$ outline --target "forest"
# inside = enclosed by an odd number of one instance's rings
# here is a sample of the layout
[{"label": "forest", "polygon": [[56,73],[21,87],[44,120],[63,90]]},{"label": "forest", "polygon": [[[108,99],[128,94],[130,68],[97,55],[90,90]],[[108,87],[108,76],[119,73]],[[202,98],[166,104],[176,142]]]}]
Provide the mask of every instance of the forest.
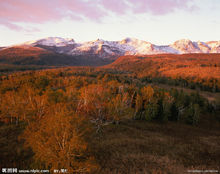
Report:
[{"label": "forest", "polygon": [[[178,77],[166,76],[160,72],[161,67],[157,66],[148,58],[145,63],[155,68],[153,74],[151,69],[142,71],[137,63],[134,69],[128,69],[130,65],[114,64],[101,67],[65,67],[40,70],[32,70],[9,73],[4,71],[0,77],[0,167],[15,167],[19,169],[48,169],[52,173],[56,170],[66,169],[67,173],[184,173],[192,169],[210,169],[220,170],[220,151],[219,147],[220,141],[220,100],[219,95],[220,87],[218,77],[207,78],[199,77],[195,78],[187,76]],[[202,94],[205,90],[215,95],[215,100],[210,100]],[[192,93],[178,88],[177,86],[193,89]],[[171,86],[164,89],[161,84]],[[139,64],[143,67],[143,61]]]}]

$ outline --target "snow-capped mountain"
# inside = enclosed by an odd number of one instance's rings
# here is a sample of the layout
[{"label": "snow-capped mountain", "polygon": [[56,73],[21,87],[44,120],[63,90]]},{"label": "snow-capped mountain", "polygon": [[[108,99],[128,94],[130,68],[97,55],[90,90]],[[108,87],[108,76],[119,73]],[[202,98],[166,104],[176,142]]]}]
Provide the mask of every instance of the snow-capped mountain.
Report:
[{"label": "snow-capped mountain", "polygon": [[37,40],[26,42],[24,44],[30,45],[34,46],[39,45],[51,46],[62,47],[73,44],[75,44],[75,43],[74,39],[66,38],[66,39],[59,37],[48,37],[43,39]]},{"label": "snow-capped mountain", "polygon": [[25,42],[24,45],[28,45],[40,47],[52,50],[59,53],[76,56],[83,55],[87,56],[94,55],[103,59],[110,58],[116,58],[123,55],[137,55],[158,54],[162,54],[167,53],[176,54],[199,53],[220,53],[220,41],[200,42],[201,41],[195,42],[190,41],[192,40],[184,39],[176,41],[172,44],[168,45],[155,45],[149,42],[132,38],[127,38],[123,40],[119,41],[109,41],[98,39],[98,40],[81,43],[74,42],[74,39],[67,39],[56,37],[49,37],[44,39],[33,41]]},{"label": "snow-capped mountain", "polygon": [[190,41],[192,40],[185,39],[180,40],[176,41],[171,45],[169,47],[173,48],[178,51],[179,51],[180,54],[189,53],[201,53],[201,51],[195,42]]},{"label": "snow-capped mountain", "polygon": [[220,53],[220,41],[212,41],[205,43],[211,48],[210,52],[213,53]]},{"label": "snow-capped mountain", "polygon": [[120,48],[120,45],[118,45],[118,42],[112,41],[106,41],[99,39],[95,40],[97,41],[91,41],[83,43],[78,44],[74,49],[70,50],[67,54],[72,55],[96,55],[103,58],[109,58],[118,56],[123,55],[124,55],[124,53],[123,49]]}]

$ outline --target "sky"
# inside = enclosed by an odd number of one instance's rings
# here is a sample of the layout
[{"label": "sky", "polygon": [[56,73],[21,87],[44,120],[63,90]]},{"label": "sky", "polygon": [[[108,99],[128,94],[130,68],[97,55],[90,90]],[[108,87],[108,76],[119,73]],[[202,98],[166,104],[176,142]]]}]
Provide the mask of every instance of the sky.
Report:
[{"label": "sky", "polygon": [[84,42],[98,39],[111,40],[121,40],[128,37],[144,40],[155,44],[164,45],[172,43],[177,40],[182,39],[189,39],[193,41],[205,41],[220,40],[220,0],[0,0],[0,46],[6,46],[21,43],[32,40],[36,40],[47,37],[55,37],[72,38],[77,42]]}]

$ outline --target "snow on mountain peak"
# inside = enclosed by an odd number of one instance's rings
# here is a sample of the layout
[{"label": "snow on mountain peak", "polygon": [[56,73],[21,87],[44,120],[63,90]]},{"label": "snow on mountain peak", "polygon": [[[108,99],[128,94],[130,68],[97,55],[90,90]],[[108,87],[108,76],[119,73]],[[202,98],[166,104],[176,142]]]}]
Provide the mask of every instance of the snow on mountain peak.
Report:
[{"label": "snow on mountain peak", "polygon": [[101,39],[98,38],[98,39],[93,42],[105,42],[105,40]]},{"label": "snow on mountain peak", "polygon": [[43,39],[32,41],[27,42],[24,44],[37,45],[53,46],[61,47],[64,46],[71,44],[74,44],[75,43],[74,39],[66,38],[66,39],[59,37],[48,37]]},{"label": "snow on mountain peak", "polygon": [[134,42],[139,39],[134,38],[130,38],[128,37],[124,39],[119,43],[124,44],[131,42]]},{"label": "snow on mountain peak", "polygon": [[192,42],[191,40],[187,39],[183,39],[176,41],[171,45],[169,46],[171,47],[179,51],[179,52],[183,54],[186,53],[192,53],[190,52],[196,53],[200,53],[201,51],[196,42]]},{"label": "snow on mountain peak", "polygon": [[187,39],[181,39],[176,41],[173,43],[182,44],[187,44],[193,42],[191,40]]},{"label": "snow on mountain peak", "polygon": [[189,45],[192,45],[193,44],[191,40],[187,39],[180,39],[182,40],[178,40],[173,43],[172,46],[176,48],[185,48]]},{"label": "snow on mountain peak", "polygon": [[211,42],[206,42],[206,44],[210,46],[212,48],[216,47],[220,47],[220,41],[209,41]]},{"label": "snow on mountain peak", "polygon": [[145,41],[134,38],[130,38],[128,37],[120,41],[120,44],[125,44],[134,43],[147,42]]},{"label": "snow on mountain peak", "polygon": [[202,41],[194,42],[190,41],[192,40],[186,39],[176,40],[173,44],[169,45],[155,45],[151,43],[146,41],[133,38],[126,38],[120,41],[108,41],[99,39],[92,41],[77,43],[72,39],[66,39],[58,37],[49,37],[42,39],[28,42],[24,43],[27,45],[36,46],[40,45],[56,47],[54,50],[59,53],[73,55],[95,55],[101,58],[110,58],[114,56],[131,55],[138,55],[157,54],[161,54],[168,53],[175,54],[198,53],[220,53],[220,41],[200,42]]},{"label": "snow on mountain peak", "polygon": [[118,43],[122,49],[124,49],[125,54],[128,55],[140,55],[149,54],[153,54],[157,52],[155,49],[154,45],[151,43],[146,41],[135,39],[137,38],[127,38],[123,39],[124,40],[118,42]]}]

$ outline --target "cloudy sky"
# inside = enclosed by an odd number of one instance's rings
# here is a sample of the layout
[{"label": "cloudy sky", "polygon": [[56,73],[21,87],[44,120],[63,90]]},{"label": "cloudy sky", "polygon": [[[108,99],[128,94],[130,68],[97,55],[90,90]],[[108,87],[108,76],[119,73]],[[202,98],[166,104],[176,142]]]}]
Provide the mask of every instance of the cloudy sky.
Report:
[{"label": "cloudy sky", "polygon": [[25,41],[34,40],[50,36],[55,37],[73,38],[78,42],[93,40],[99,38],[107,40],[121,40],[127,37],[132,37],[158,44],[168,44],[176,40],[184,38],[199,41],[220,40],[220,0],[0,0],[0,46],[21,43]]}]

